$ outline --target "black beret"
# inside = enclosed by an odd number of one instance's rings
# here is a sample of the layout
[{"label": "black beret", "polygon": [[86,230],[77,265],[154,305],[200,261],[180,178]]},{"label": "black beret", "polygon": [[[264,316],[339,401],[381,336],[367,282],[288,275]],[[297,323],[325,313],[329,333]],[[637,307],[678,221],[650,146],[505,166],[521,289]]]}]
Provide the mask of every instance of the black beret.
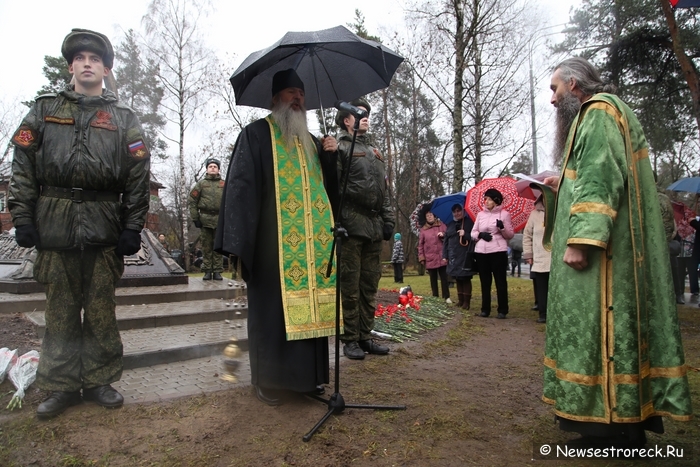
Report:
[{"label": "black beret", "polygon": [[214,158],[208,158],[206,162],[205,167],[208,167],[211,163],[216,164],[219,168],[220,170],[220,162],[218,159]]},{"label": "black beret", "polygon": [[[339,110],[336,115],[335,122],[341,129],[345,130],[344,119],[350,116],[350,112],[344,111]],[[368,114],[371,112],[371,107],[367,100],[363,98],[358,98],[348,103],[356,107],[363,107],[367,110]]]},{"label": "black beret", "polygon": [[277,72],[273,77],[272,84],[272,97],[284,89],[292,87],[304,90],[304,84],[294,69],[288,69]]},{"label": "black beret", "polygon": [[497,205],[501,205],[503,201],[503,196],[500,191],[494,188],[490,188],[484,192],[484,197],[488,197],[492,199],[495,203]]},{"label": "black beret", "polygon": [[71,64],[76,53],[86,50],[100,55],[103,61],[104,66],[110,69],[113,67],[114,53],[111,43],[107,37],[100,33],[84,29],[74,28],[64,39],[61,49],[62,56]]}]

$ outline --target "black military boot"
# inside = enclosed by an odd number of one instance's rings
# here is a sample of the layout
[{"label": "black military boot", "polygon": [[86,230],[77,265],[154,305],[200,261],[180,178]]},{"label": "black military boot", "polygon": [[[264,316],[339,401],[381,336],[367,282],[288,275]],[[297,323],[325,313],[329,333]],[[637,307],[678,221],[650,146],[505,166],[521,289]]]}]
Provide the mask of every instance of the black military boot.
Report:
[{"label": "black military boot", "polygon": [[355,341],[344,344],[343,351],[347,358],[352,359],[360,360],[365,358],[365,352],[359,346],[358,342]]},{"label": "black military boot", "polygon": [[214,272],[213,275],[213,280],[215,280],[219,281],[223,280],[222,274],[218,272]]},{"label": "black military boot", "polygon": [[209,271],[208,271],[204,274],[203,279],[204,280],[212,280],[212,273]]},{"label": "black military boot", "polygon": [[389,353],[389,348],[385,346],[381,345],[377,343],[371,339],[366,339],[368,340],[359,341],[359,347],[365,352],[372,354],[381,355],[385,355]]},{"label": "black military boot", "polygon": [[76,405],[82,402],[80,395],[80,391],[69,392],[61,391],[52,391],[47,399],[46,399],[37,407],[37,418],[44,420],[54,417],[65,411],[68,407]]},{"label": "black military boot", "polygon": [[104,385],[87,389],[83,388],[83,399],[87,401],[95,401],[98,405],[109,408],[117,408],[122,406],[124,401],[123,396],[110,385]]}]

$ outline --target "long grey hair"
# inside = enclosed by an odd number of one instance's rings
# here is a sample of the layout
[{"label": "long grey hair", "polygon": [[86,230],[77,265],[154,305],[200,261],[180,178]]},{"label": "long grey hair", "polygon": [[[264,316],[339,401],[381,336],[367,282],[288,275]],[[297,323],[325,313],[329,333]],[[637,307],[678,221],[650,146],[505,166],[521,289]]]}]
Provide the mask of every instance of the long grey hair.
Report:
[{"label": "long grey hair", "polygon": [[565,82],[575,79],[578,87],[585,95],[591,95],[602,92],[612,93],[616,93],[616,87],[612,84],[603,82],[598,71],[592,64],[582,57],[574,57],[565,60],[555,67],[555,70],[560,69],[560,78]]}]

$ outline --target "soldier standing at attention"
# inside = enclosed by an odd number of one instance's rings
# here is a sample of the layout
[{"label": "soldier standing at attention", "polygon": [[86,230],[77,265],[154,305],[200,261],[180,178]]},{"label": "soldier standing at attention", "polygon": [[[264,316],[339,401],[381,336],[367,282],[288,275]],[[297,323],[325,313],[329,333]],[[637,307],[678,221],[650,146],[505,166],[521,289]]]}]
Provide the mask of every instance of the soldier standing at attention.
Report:
[{"label": "soldier standing at attention", "polygon": [[[389,241],[393,233],[395,218],[389,201],[385,164],[381,154],[372,144],[368,134],[369,126],[368,115],[360,120],[353,155],[349,154],[356,117],[348,112],[338,111],[336,121],[341,130],[338,140],[340,184],[341,191],[347,177],[347,190],[341,214],[341,224],[347,231],[349,237],[343,240],[341,257],[339,262],[344,329],[341,339],[345,344],[343,349],[345,356],[351,359],[364,359],[366,353],[383,355],[389,353],[389,348],[373,341],[370,334],[374,326],[375,298],[381,276],[381,260],[382,240]],[[370,113],[371,107],[365,99],[356,99],[351,104]],[[348,173],[345,173],[347,158],[353,156]]]},{"label": "soldier standing at attention", "polygon": [[56,416],[70,406],[80,403],[82,398],[110,408],[121,407],[124,399],[110,384],[121,379],[123,349],[115,314],[115,287],[124,270],[123,256],[135,254],[141,247],[141,235],[149,205],[150,160],[138,119],[132,110],[119,102],[113,93],[102,88],[103,79],[111,72],[114,56],[112,45],[106,36],[89,30],[73,29],[64,39],[61,50],[74,81],[58,94],[48,94],[38,97],[12,138],[15,147],[8,203],[16,233],[16,242],[23,247],[36,247],[38,254],[34,268],[34,278],[46,288],[46,324],[36,382],[41,389],[51,391],[49,397],[38,406],[37,414],[40,419]]},{"label": "soldier standing at attention", "polygon": [[196,227],[201,229],[200,238],[203,255],[202,271],[204,271],[203,280],[222,280],[223,262],[223,256],[213,251],[214,241],[225,180],[220,177],[220,161],[212,158],[206,161],[206,176],[197,182],[191,191],[188,201],[188,205],[191,217]]}]

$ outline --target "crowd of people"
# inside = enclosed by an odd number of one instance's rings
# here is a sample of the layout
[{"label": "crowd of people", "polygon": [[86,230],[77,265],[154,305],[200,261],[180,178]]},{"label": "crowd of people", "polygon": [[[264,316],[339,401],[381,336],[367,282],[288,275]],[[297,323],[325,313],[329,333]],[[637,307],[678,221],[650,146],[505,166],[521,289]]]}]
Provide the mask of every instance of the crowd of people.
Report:
[{"label": "crowd of people", "polygon": [[[563,156],[561,176],[545,179],[525,228],[517,237],[502,193],[494,187],[484,191],[483,207],[472,222],[461,204],[452,205],[450,219],[440,219],[427,207],[419,234],[416,257],[429,273],[432,295],[452,304],[449,281],[456,282],[457,306],[469,311],[472,304],[472,277],[478,273],[482,296],[477,317],[491,316],[491,286],[496,282],[496,318],[505,319],[509,312],[507,273],[520,276],[522,258],[530,267],[539,323],[546,323],[543,400],[552,405],[561,428],[590,438],[643,447],[646,430],[663,433],[662,415],[688,421],[692,412],[676,308],[687,273],[691,294],[698,295],[698,234],[691,249],[670,250],[675,234],[667,201],[657,194],[644,133],[635,115],[586,59],[570,58],[557,65],[551,79],[552,103],[557,109],[556,152]],[[255,396],[267,405],[280,405],[284,391],[321,395],[329,381],[328,337],[336,334],[336,295],[340,286],[343,353],[350,360],[363,360],[366,354],[387,355],[391,349],[371,338],[384,241],[394,240],[391,258],[395,282],[402,284],[406,257],[389,196],[385,159],[369,135],[370,102],[359,97],[337,113],[338,137],[315,138],[307,129],[304,82],[292,68],[273,75],[270,91],[270,114],[244,127],[235,144],[226,180],[221,177],[219,159],[206,159],[206,176],[191,189],[188,206],[193,223],[201,230],[203,280],[222,280],[222,254],[235,256],[247,285],[249,359]],[[123,405],[123,398],[110,384],[121,379],[123,350],[115,314],[115,287],[124,269],[123,257],[138,251],[149,202],[149,151],[137,116],[101,84],[113,67],[114,51],[106,35],[76,28],[65,37],[61,50],[74,80],[63,92],[38,97],[13,137],[14,155],[8,202],[19,246],[38,249],[34,275],[46,288],[46,326],[36,384],[51,393],[37,408],[39,418],[51,418],[85,399],[111,409]],[[336,273],[327,274],[328,262],[337,254]],[[158,236],[164,249],[169,250],[165,236]],[[699,229],[700,218],[689,223]],[[99,154],[99,161],[84,156]]]}]

